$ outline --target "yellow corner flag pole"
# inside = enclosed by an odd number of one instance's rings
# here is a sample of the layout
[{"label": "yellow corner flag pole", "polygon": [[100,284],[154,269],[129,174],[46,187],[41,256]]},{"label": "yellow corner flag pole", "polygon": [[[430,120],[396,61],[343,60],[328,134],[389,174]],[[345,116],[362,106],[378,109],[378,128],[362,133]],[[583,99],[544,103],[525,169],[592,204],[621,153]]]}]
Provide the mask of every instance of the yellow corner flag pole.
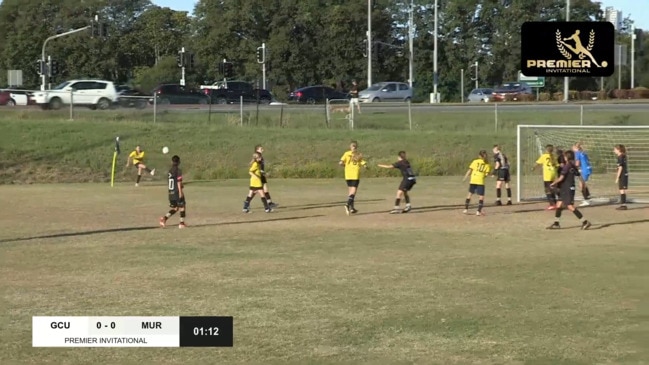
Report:
[{"label": "yellow corner flag pole", "polygon": [[113,156],[112,164],[111,179],[111,187],[115,186],[114,185],[114,180],[116,164],[117,157],[120,152],[119,139],[119,137],[116,137],[115,142],[115,150]]}]

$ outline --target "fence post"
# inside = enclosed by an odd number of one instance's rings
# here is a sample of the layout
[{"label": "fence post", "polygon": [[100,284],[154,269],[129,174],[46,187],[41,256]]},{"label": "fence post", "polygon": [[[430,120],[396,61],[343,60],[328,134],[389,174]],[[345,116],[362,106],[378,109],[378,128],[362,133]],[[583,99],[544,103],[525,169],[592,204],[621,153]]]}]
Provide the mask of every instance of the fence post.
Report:
[{"label": "fence post", "polygon": [[349,117],[349,122],[351,130],[354,130],[354,104],[350,101],[348,105],[349,105],[350,110],[348,115]]},{"label": "fence post", "polygon": [[584,119],[583,121],[584,109],[584,105],[582,105],[584,104],[580,105],[580,125],[583,125]]},{"label": "fence post", "polygon": [[325,100],[325,117],[326,127],[329,128],[330,119],[329,100],[327,97]]},{"label": "fence post", "polygon": [[408,110],[409,128],[411,132],[412,130],[412,117],[411,100],[408,100]]},{"label": "fence post", "polygon": [[70,110],[70,114],[69,119],[70,121],[74,120],[73,115],[73,107],[74,103],[73,98],[73,94],[74,90],[72,88],[70,91],[70,107],[69,105]]},{"label": "fence post", "polygon": [[498,128],[498,103],[495,103],[495,110],[494,108],[495,114],[495,131],[497,134]]},{"label": "fence post", "polygon": [[208,104],[209,102],[208,109],[208,122],[211,122],[211,116],[212,98],[212,89],[207,89],[209,90],[208,97],[209,97]]},{"label": "fence post", "polygon": [[284,104],[283,102],[280,106],[280,126],[281,128],[284,127],[283,120]]},{"label": "fence post", "polygon": [[242,128],[243,124],[243,96],[240,96],[240,125]]},{"label": "fence post", "polygon": [[157,118],[157,98],[155,93],[154,91],[153,98],[153,122],[155,125]]}]

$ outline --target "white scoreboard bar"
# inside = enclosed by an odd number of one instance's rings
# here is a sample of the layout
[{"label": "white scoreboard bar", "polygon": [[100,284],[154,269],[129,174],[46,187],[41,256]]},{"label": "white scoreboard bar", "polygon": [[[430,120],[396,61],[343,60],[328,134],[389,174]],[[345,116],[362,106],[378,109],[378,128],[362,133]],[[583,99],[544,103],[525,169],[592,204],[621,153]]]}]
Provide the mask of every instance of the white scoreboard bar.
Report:
[{"label": "white scoreboard bar", "polygon": [[32,320],[32,347],[233,347],[233,317],[172,317],[168,316],[156,317],[118,317],[102,316],[98,317],[42,316],[34,316]]}]

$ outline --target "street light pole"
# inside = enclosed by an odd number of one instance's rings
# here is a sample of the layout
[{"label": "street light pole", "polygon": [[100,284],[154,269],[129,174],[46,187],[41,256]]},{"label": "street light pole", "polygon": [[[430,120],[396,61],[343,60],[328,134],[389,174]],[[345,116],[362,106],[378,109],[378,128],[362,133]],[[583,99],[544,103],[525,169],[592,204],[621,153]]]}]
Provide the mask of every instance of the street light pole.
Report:
[{"label": "street light pole", "polygon": [[371,25],[371,20],[372,0],[368,0],[367,19],[368,23],[367,36],[367,57],[368,61],[367,70],[367,79],[368,87],[372,85],[372,48]]},{"label": "street light pole", "polygon": [[[569,99],[569,77],[564,77],[564,93],[563,98],[564,96],[564,102],[567,103]],[[570,0],[566,0],[566,21],[570,21]]]},{"label": "street light pole", "polygon": [[435,0],[434,5],[434,53],[433,57],[434,67],[434,87],[433,91],[435,103],[439,103],[438,92],[438,33],[438,0]]},{"label": "street light pole", "polygon": [[411,89],[413,87],[414,69],[413,63],[414,61],[414,0],[411,0],[410,4],[409,15],[409,85]]},{"label": "street light pole", "polygon": [[635,77],[634,73],[634,69],[635,47],[635,38],[636,40],[635,27],[633,23],[631,25],[631,58],[630,65],[631,81],[630,88],[633,89],[634,87],[635,82],[634,77]]}]

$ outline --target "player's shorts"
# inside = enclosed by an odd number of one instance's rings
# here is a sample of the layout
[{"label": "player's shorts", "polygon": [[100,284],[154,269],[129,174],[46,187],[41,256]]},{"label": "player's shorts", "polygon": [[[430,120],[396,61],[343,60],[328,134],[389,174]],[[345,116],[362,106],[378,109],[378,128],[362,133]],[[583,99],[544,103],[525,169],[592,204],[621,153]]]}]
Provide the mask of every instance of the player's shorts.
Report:
[{"label": "player's shorts", "polygon": [[169,202],[170,209],[171,208],[181,208],[185,207],[186,204],[185,197],[177,199],[174,197],[170,197]]},{"label": "player's shorts", "polygon": [[144,164],[142,163],[135,163],[134,166],[137,170],[138,169],[141,167],[139,166]]},{"label": "player's shorts", "polygon": [[563,207],[566,207],[570,205],[574,205],[575,191],[573,188],[572,190],[566,189],[560,189],[559,197]]},{"label": "player's shorts", "polygon": [[350,187],[355,187],[357,188],[359,186],[360,180],[346,180],[347,186]]},{"label": "player's shorts", "polygon": [[556,188],[552,187],[551,188],[552,181],[544,181],[544,190],[546,194],[549,194],[556,193]]},{"label": "player's shorts", "polygon": [[400,184],[398,190],[400,190],[406,192],[410,191],[414,186],[416,184],[416,180],[412,179],[412,180],[407,179],[403,179]]},{"label": "player's shorts", "polygon": [[469,193],[474,194],[476,194],[480,196],[484,196],[485,194],[485,187],[484,185],[470,184],[469,187]]},{"label": "player's shorts", "polygon": [[352,105],[359,104],[359,98],[351,98],[350,100],[350,104]]},{"label": "player's shorts", "polygon": [[267,184],[267,179],[265,175],[262,175],[261,178],[262,185],[265,184]]},{"label": "player's shorts", "polygon": [[263,190],[263,187],[255,187],[251,186],[248,188],[252,191],[256,191]]},{"label": "player's shorts", "polygon": [[618,185],[618,189],[620,190],[624,190],[628,189],[628,175],[626,176],[622,176],[619,178]]},{"label": "player's shorts", "polygon": [[499,169],[497,173],[498,181],[510,182],[510,173],[509,169]]}]

